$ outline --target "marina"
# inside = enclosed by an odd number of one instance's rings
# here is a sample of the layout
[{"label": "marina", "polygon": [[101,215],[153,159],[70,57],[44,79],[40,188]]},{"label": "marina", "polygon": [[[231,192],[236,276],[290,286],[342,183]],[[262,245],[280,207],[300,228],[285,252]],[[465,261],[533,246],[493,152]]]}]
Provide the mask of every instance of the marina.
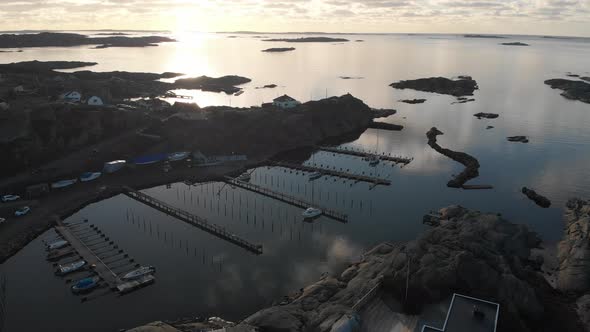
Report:
[{"label": "marina", "polygon": [[399,156],[392,156],[388,154],[386,155],[385,153],[379,154],[368,152],[364,150],[358,149],[353,149],[337,147],[331,147],[323,146],[318,148],[319,150],[334,153],[355,156],[362,157],[368,159],[372,158],[376,158],[380,160],[394,162],[392,163],[406,165],[410,163],[413,159]]},{"label": "marina", "polygon": [[343,171],[341,167],[337,170],[335,166],[331,167],[333,169],[312,166],[295,164],[284,162],[276,162],[272,164],[276,166],[295,170],[300,171],[312,173],[320,173],[326,176],[332,176],[355,181],[356,182],[367,182],[372,184],[372,187],[379,185],[384,185],[388,186],[391,185],[391,181],[386,179],[377,177],[370,175],[365,175],[364,171],[360,174],[354,174]]}]

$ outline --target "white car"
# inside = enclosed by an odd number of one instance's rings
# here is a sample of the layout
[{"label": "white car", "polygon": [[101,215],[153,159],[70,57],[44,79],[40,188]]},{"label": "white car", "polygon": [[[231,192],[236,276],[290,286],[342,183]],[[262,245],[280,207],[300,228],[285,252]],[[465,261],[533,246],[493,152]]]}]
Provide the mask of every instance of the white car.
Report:
[{"label": "white car", "polygon": [[15,211],[15,216],[23,216],[29,213],[31,209],[27,206],[25,206]]},{"label": "white car", "polygon": [[2,202],[6,202],[19,200],[20,198],[20,196],[16,195],[5,195],[1,197]]}]

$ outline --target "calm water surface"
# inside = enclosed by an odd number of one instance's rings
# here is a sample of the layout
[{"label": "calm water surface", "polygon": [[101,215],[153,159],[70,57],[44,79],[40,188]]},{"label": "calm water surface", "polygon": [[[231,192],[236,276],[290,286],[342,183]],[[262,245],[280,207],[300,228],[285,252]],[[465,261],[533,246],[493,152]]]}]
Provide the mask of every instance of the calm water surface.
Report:
[{"label": "calm water surface", "polygon": [[[191,186],[181,183],[146,190],[149,194],[222,225],[251,242],[263,244],[265,253],[259,257],[121,195],[87,207],[72,216],[68,221],[91,220],[140,263],[155,265],[158,270],[156,284],[120,298],[110,294],[81,304],[62,279],[53,276],[53,267],[46,262],[41,238],[51,237],[52,230],[33,242],[1,266],[7,277],[7,331],[44,331],[115,330],[155,320],[192,316],[220,315],[236,320],[319,278],[322,273],[339,271],[368,247],[381,241],[408,241],[425,229],[420,219],[427,211],[454,203],[485,211],[499,212],[512,221],[529,225],[550,244],[562,237],[562,206],[569,197],[590,197],[590,105],[565,99],[542,82],[546,79],[564,77],[567,72],[589,75],[590,44],[578,41],[522,37],[531,47],[498,46],[498,39],[470,39],[454,36],[349,36],[364,41],[341,44],[297,44],[297,51],[280,54],[260,53],[262,49],[285,44],[264,42],[246,35],[235,38],[210,34],[178,35],[180,42],[154,48],[90,50],[86,47],[72,48],[27,49],[22,53],[0,53],[0,63],[31,60],[70,60],[99,62],[91,71],[110,71],[181,72],[191,76],[236,74],[253,78],[240,97],[184,90],[200,105],[254,106],[286,93],[302,101],[350,92],[372,107],[396,108],[399,113],[384,120],[405,125],[403,132],[368,130],[357,140],[343,145],[416,158],[411,164],[403,168],[384,163],[373,169],[357,158],[319,152],[306,162],[348,168],[355,172],[370,172],[392,180],[392,186],[369,189],[369,185],[325,177],[310,184],[306,176],[278,168],[256,168],[252,182],[310,200],[312,189],[314,202],[349,214],[350,222],[345,224],[322,217],[312,224],[300,222],[301,209],[216,182]],[[451,105],[452,97],[387,87],[397,80],[436,76],[453,77],[464,74],[473,76],[480,86],[472,103]],[[479,159],[481,176],[473,182],[495,185],[491,191],[462,191],[445,187],[449,178],[464,167],[433,151],[426,143],[425,132],[434,125],[446,134],[438,138],[441,145],[471,154]],[[551,209],[540,209],[518,192],[522,186],[532,187],[554,201]],[[508,143],[505,136],[528,135],[530,144]],[[478,120],[472,114],[479,112],[500,113],[500,119]],[[397,101],[408,98],[427,98],[426,104],[409,105]],[[280,85],[277,89],[254,89],[271,82]],[[357,76],[365,79],[343,80],[339,76]]]}]

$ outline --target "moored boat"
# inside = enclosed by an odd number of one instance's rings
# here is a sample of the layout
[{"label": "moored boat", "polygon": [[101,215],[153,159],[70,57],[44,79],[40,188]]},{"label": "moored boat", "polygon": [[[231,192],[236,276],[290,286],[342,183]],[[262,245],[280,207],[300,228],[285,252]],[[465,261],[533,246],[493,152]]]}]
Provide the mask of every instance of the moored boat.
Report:
[{"label": "moored boat", "polygon": [[168,160],[171,161],[180,161],[186,159],[190,154],[190,152],[176,152],[168,155]]},{"label": "moored boat", "polygon": [[144,276],[154,274],[156,271],[155,267],[151,266],[143,266],[127,273],[121,277],[121,279],[126,280],[134,280]]},{"label": "moored boat", "polygon": [[92,181],[100,177],[103,174],[100,172],[84,172],[80,177],[80,181],[83,182],[87,182]]},{"label": "moored boat", "polygon": [[97,276],[93,277],[90,277],[78,280],[71,288],[72,292],[76,293],[76,294],[88,292],[92,290],[98,286],[99,284],[100,278]]},{"label": "moored boat", "polygon": [[52,183],[51,186],[52,189],[57,189],[67,187],[76,183],[77,183],[78,180],[76,179],[69,179],[67,180],[62,180]]},{"label": "moored boat", "polygon": [[62,248],[64,249],[53,250],[48,253],[46,259],[49,261],[55,261],[61,259],[61,258],[73,255],[76,252],[70,248]]},{"label": "moored boat", "polygon": [[314,180],[322,177],[324,175],[320,172],[314,172],[309,175],[309,180]]},{"label": "moored boat", "polygon": [[249,182],[251,179],[251,174],[247,172],[243,173],[239,176],[237,178],[238,181],[247,182]]},{"label": "moored boat", "polygon": [[68,274],[79,270],[87,264],[84,260],[80,260],[69,264],[61,265],[61,263],[58,267],[57,274],[62,275]]},{"label": "moored boat", "polygon": [[302,215],[305,219],[310,220],[320,216],[323,213],[322,210],[316,208],[310,207],[303,212]]},{"label": "moored boat", "polygon": [[64,240],[59,240],[48,244],[47,247],[50,250],[60,249],[68,245],[69,243],[68,241]]}]

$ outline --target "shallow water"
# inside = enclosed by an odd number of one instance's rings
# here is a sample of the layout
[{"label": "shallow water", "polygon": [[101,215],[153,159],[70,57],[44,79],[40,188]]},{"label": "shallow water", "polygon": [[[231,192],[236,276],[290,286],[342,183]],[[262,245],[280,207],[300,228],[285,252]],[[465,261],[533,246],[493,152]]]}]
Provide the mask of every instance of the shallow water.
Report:
[{"label": "shallow water", "polygon": [[[310,162],[377,174],[391,180],[393,185],[369,190],[368,184],[324,178],[311,183],[302,175],[275,168],[258,168],[252,181],[279,191],[310,199],[313,186],[313,202],[350,214],[347,225],[322,217],[312,224],[300,222],[301,209],[218,183],[189,186],[181,183],[146,190],[150,194],[226,227],[249,241],[263,244],[265,253],[259,257],[121,195],[87,207],[70,217],[71,222],[86,218],[97,225],[138,262],[158,267],[156,284],[123,297],[109,295],[81,304],[61,278],[53,277],[52,266],[45,261],[41,240],[37,239],[1,266],[7,277],[7,331],[53,330],[74,331],[91,326],[97,331],[129,327],[154,320],[193,316],[221,315],[229,319],[239,319],[320,277],[323,272],[336,272],[372,245],[382,241],[406,241],[425,230],[420,217],[430,210],[457,203],[474,209],[501,213],[510,220],[528,225],[550,244],[562,237],[562,206],[569,197],[590,197],[590,105],[565,99],[542,82],[546,79],[564,77],[567,72],[587,74],[590,67],[590,43],[579,41],[526,37],[518,38],[532,47],[501,47],[498,40],[440,36],[368,35],[349,38],[366,40],[362,43],[295,45],[297,51],[280,54],[260,53],[262,49],[285,44],[264,42],[246,35],[235,38],[211,34],[178,35],[180,42],[154,48],[90,50],[86,47],[74,48],[27,49],[22,53],[0,53],[0,63],[31,60],[71,60],[100,62],[90,70],[102,71],[119,70],[155,72],[174,71],[193,76],[238,74],[252,78],[241,97],[190,91],[200,106],[215,105],[254,106],[286,93],[302,101],[350,92],[372,107],[396,108],[399,113],[384,120],[406,126],[400,133],[368,129],[358,140],[344,145],[415,158],[414,162],[402,169],[383,162],[374,170],[360,159],[318,151]],[[387,87],[397,80],[434,76],[452,77],[464,74],[473,76],[480,85],[472,103],[451,105],[452,97]],[[481,164],[480,177],[471,182],[493,185],[494,191],[463,191],[445,187],[450,176],[461,171],[463,166],[433,151],[426,143],[425,132],[434,125],[446,134],[438,138],[441,146],[475,155]],[[521,186],[531,187],[554,201],[551,209],[540,209],[520,193]],[[529,135],[530,144],[508,143],[505,136]],[[472,116],[478,112],[500,113],[500,119],[479,120]],[[397,99],[426,98],[426,104],[406,105]],[[254,89],[271,82],[280,85],[277,89]],[[365,79],[343,80],[339,76],[359,76]]]}]

